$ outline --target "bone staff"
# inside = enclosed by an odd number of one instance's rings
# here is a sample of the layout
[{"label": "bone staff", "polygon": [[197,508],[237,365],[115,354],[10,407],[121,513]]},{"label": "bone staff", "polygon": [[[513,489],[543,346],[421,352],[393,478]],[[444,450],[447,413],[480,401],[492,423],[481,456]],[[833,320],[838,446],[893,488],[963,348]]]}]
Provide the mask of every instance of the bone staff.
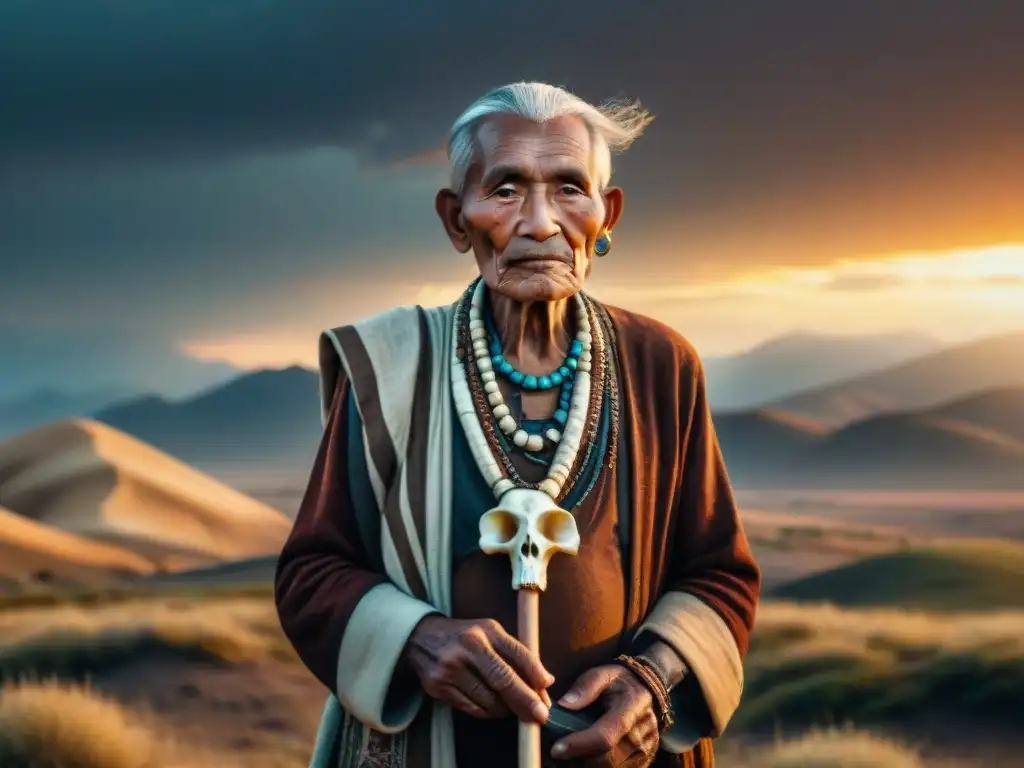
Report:
[{"label": "bone staff", "polygon": [[[528,649],[539,657],[540,650],[539,631],[539,605],[540,589],[524,587],[517,591],[517,637]],[[527,722],[519,721],[518,737],[519,768],[541,768],[542,763],[541,734],[541,726],[535,722]]]},{"label": "bone staff", "polygon": [[[555,553],[577,555],[580,539],[575,520],[569,512],[558,507],[549,495],[539,490],[516,488],[502,495],[496,507],[483,515],[480,520],[480,548],[487,554],[504,554],[510,558],[513,572],[512,586],[517,592],[517,636],[522,643],[539,657],[539,594],[546,588],[548,563]],[[519,722],[519,768],[541,768],[541,727],[536,722]]]}]

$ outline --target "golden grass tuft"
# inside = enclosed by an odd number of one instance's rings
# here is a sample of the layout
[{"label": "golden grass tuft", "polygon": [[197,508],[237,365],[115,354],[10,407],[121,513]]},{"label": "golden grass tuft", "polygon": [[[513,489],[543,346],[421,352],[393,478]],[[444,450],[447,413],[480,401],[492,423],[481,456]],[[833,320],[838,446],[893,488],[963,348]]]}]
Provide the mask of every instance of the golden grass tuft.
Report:
[{"label": "golden grass tuft", "polygon": [[795,739],[781,741],[772,747],[757,755],[756,764],[761,768],[923,768],[917,751],[893,741],[866,732],[849,729],[831,729],[827,730],[813,730]]},{"label": "golden grass tuft", "polygon": [[138,715],[87,687],[71,686],[53,682],[9,685],[0,688],[0,764],[6,768],[38,768],[43,765],[64,768],[168,768],[174,747],[172,742],[158,734]]},{"label": "golden grass tuft", "polygon": [[1024,612],[936,614],[889,609],[843,609],[827,605],[795,605],[768,602],[761,611],[746,664],[747,686],[733,727],[802,727],[810,724],[899,722],[931,712],[971,717],[990,723],[1004,722],[1024,707]]},{"label": "golden grass tuft", "polygon": [[173,658],[215,663],[236,663],[269,658],[293,661],[294,655],[274,620],[272,606],[263,601],[241,600],[188,601],[178,597],[155,602],[119,602],[88,607],[69,605],[51,608],[0,612],[0,680],[52,677],[82,679],[129,663],[157,658]]}]

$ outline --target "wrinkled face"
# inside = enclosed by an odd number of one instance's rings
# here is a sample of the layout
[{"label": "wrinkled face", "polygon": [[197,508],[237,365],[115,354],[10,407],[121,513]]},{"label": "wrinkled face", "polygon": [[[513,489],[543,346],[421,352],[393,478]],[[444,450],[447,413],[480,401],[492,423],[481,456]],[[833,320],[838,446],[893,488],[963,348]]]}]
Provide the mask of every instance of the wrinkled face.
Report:
[{"label": "wrinkled face", "polygon": [[518,488],[505,493],[495,508],[484,514],[479,521],[481,550],[488,554],[506,554],[511,560],[513,590],[523,588],[545,590],[547,585],[547,570],[551,557],[557,553],[575,555],[578,551],[580,539],[575,520],[571,513],[558,507],[547,494],[538,490]]},{"label": "wrinkled face", "polygon": [[616,188],[599,189],[595,176],[593,142],[585,122],[575,115],[539,123],[507,114],[485,119],[477,129],[477,153],[460,200],[447,189],[438,195],[438,212],[455,247],[462,252],[473,251],[483,279],[491,290],[520,302],[551,301],[567,298],[579,292],[589,271],[595,241],[614,226],[622,209],[622,193]]}]

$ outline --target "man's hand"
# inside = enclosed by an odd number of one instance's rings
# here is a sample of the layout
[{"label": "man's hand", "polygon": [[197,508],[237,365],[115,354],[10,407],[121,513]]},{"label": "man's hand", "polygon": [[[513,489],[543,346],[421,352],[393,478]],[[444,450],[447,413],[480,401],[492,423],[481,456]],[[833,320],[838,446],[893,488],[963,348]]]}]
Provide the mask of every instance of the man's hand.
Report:
[{"label": "man's hand", "polygon": [[513,714],[523,722],[546,722],[551,701],[546,689],[555,681],[543,666],[539,658],[493,620],[459,620],[433,615],[423,619],[410,636],[403,653],[403,660],[417,675],[426,694],[473,716],[481,718],[498,718]]},{"label": "man's hand", "polygon": [[554,744],[551,753],[552,757],[590,768],[645,768],[652,763],[660,745],[660,733],[652,695],[645,685],[626,667],[615,664],[597,667],[584,673],[558,703],[567,709],[579,710],[599,700],[606,709],[605,714],[590,728],[565,737]]}]

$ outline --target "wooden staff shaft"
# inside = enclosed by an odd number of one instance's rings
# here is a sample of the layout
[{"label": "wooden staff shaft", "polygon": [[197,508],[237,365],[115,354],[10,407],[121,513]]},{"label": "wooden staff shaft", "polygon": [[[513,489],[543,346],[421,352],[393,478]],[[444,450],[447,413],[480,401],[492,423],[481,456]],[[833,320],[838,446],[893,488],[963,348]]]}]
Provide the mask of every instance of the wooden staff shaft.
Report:
[{"label": "wooden staff shaft", "polygon": [[[539,638],[539,590],[527,588],[518,590],[518,602],[517,629],[518,639],[530,650],[539,656],[540,647]],[[534,722],[524,722],[520,721],[518,735],[519,759],[519,768],[541,768],[541,726]]]}]

